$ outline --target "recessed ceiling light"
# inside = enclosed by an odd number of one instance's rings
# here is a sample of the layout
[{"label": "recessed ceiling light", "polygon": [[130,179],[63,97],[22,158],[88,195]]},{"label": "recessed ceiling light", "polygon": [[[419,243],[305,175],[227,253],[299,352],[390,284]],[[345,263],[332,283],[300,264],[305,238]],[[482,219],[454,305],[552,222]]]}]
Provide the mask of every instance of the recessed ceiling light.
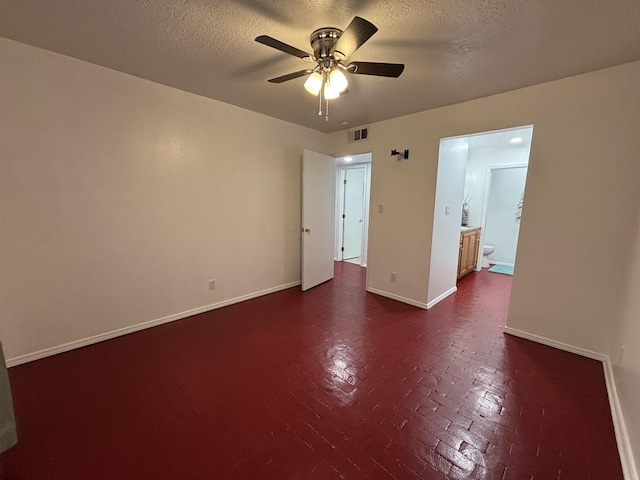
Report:
[{"label": "recessed ceiling light", "polygon": [[344,157],[344,161],[349,162],[353,160],[353,158],[351,157]]},{"label": "recessed ceiling light", "polygon": [[517,143],[521,143],[523,140],[523,138],[521,137],[515,137],[510,139],[510,142],[515,144]]}]

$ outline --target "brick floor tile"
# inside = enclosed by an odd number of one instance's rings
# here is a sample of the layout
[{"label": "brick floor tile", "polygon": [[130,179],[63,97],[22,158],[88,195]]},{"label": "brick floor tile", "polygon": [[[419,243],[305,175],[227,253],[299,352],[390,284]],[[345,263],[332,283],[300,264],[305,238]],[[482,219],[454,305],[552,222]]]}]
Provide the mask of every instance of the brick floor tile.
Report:
[{"label": "brick floor tile", "polygon": [[336,262],[336,278],[304,293],[294,288],[9,369],[20,439],[17,445],[0,456],[3,479],[41,478],[51,480],[82,478],[109,480],[114,478],[207,479],[288,478],[386,480],[449,479],[620,480],[622,475],[601,363],[504,334],[512,277],[480,271],[461,279],[456,293],[427,311],[368,293],[364,291],[365,268]]}]

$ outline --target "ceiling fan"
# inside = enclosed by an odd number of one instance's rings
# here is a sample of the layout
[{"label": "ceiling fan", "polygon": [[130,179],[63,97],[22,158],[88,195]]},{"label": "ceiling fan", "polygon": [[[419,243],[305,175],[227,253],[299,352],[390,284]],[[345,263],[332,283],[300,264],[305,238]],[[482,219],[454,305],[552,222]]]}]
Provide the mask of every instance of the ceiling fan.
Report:
[{"label": "ceiling fan", "polygon": [[346,65],[342,63],[378,31],[377,27],[367,20],[356,16],[344,31],[334,27],[326,27],[315,30],[310,37],[310,41],[313,55],[266,35],[258,36],[255,41],[310,62],[315,62],[317,66],[267,80],[272,83],[281,83],[304,76],[309,76],[304,85],[306,90],[315,95],[319,95],[320,110],[318,114],[322,116],[322,99],[326,100],[326,112],[328,112],[328,100],[336,98],[342,94],[347,93],[348,81],[344,73],[391,77],[398,78],[404,70],[404,64],[371,62],[352,62]]}]

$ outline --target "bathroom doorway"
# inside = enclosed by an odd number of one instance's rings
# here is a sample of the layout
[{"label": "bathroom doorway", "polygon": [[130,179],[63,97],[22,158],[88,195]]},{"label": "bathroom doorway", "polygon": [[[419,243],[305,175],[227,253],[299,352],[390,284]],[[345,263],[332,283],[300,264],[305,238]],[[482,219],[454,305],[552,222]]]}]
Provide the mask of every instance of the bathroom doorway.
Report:
[{"label": "bathroom doorway", "polygon": [[492,265],[515,266],[522,208],[524,201],[524,194],[528,167],[526,163],[516,165],[494,165],[488,167],[487,182],[483,204],[482,226],[482,244],[488,247],[484,258],[481,251],[478,259],[480,267],[488,268]]},{"label": "bathroom doorway", "polygon": [[[466,212],[466,226],[480,228],[481,234],[475,271],[482,268],[484,245],[491,245],[485,240],[485,235],[489,198],[490,176],[501,167],[520,167],[528,165],[533,131],[533,125],[441,139],[437,174],[427,308],[431,308],[456,290],[462,223],[463,204]],[[519,235],[519,224],[526,187],[518,186],[518,202],[505,204],[504,210],[510,212],[512,222],[517,224],[514,228]],[[500,244],[503,240],[497,234],[491,239]],[[495,262],[509,263],[509,256]],[[515,250],[511,256],[515,264]],[[517,245],[517,236],[511,244]],[[493,200],[500,200],[499,194]]]},{"label": "bathroom doorway", "polygon": [[336,217],[335,260],[353,263],[366,267],[367,259],[368,230],[370,184],[370,175],[371,153],[336,158],[336,178],[337,182],[336,189]]}]

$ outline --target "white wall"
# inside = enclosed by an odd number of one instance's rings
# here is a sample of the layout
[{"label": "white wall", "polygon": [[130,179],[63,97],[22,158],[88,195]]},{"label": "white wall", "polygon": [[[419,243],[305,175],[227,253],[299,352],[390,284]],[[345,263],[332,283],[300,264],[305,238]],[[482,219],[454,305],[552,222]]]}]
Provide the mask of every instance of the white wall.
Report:
[{"label": "white wall", "polygon": [[[0,334],[7,358],[15,363],[55,351],[66,344],[74,345],[118,329],[127,329],[144,322],[160,321],[247,295],[294,284],[300,280],[300,159],[303,148],[321,150],[323,134],[255,113],[5,39],[0,39],[0,224]],[[209,292],[208,279],[217,279],[217,289]]]},{"label": "white wall", "polygon": [[[620,273],[627,261],[632,231],[628,220],[629,208],[637,208],[640,198],[637,153],[640,149],[638,132],[640,109],[640,61],[620,66],[451,106],[388,120],[370,126],[369,148],[373,151],[372,176],[372,205],[385,204],[384,214],[371,214],[368,282],[371,287],[419,302],[427,299],[439,143],[441,138],[531,124],[535,132],[528,171],[527,196],[521,228],[518,257],[519,271],[514,279],[509,323],[514,327],[601,353],[612,351],[611,327],[602,318],[619,318],[622,279]],[[334,154],[348,149],[343,131],[332,135]],[[391,148],[410,149],[410,159],[399,162],[389,155]],[[398,283],[389,282],[390,271],[398,272]]]},{"label": "white wall", "polygon": [[[371,214],[368,288],[419,303],[428,301],[430,258],[439,141],[444,138],[523,125],[535,125],[527,182],[527,196],[520,231],[517,274],[514,278],[508,321],[510,328],[609,356],[618,349],[621,339],[614,333],[622,329],[623,295],[628,278],[627,267],[637,238],[632,219],[640,206],[640,170],[638,160],[640,149],[640,61],[446,107],[388,120],[370,125],[369,146],[373,154],[372,205],[385,204],[385,214]],[[637,370],[623,377],[618,386],[624,391],[637,392]],[[348,150],[344,132],[332,134],[334,154]],[[389,156],[391,148],[410,149],[410,160],[399,162]],[[398,275],[398,283],[390,283],[388,274],[394,270]],[[640,459],[640,443],[634,444],[636,458]]]},{"label": "white wall", "polygon": [[444,139],[440,143],[435,202],[433,217],[433,235],[429,276],[430,280],[426,307],[430,308],[456,290],[457,270],[461,225],[461,215],[468,155],[468,142],[464,139]]}]

